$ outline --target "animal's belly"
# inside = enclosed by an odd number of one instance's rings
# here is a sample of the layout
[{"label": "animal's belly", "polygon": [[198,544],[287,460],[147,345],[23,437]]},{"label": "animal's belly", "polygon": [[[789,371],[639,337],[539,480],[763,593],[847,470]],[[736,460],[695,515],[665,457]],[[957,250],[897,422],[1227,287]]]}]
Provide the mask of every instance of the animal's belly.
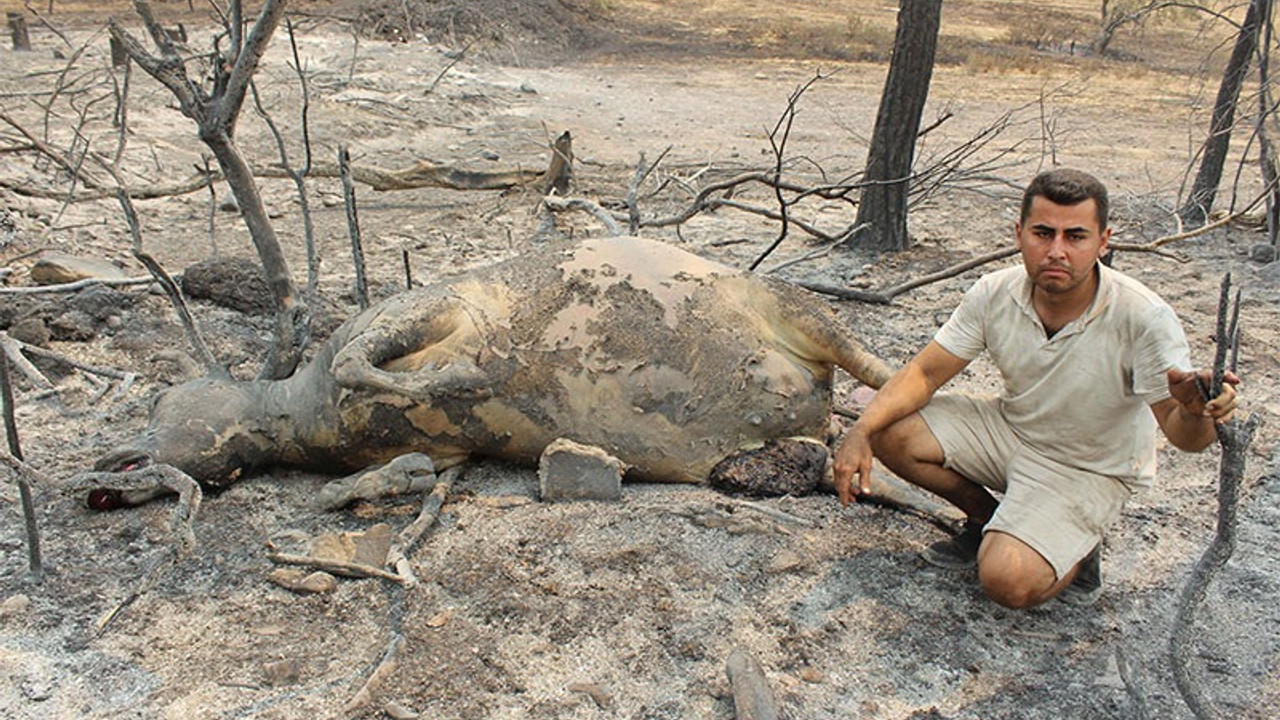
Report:
[{"label": "animal's belly", "polygon": [[814,380],[799,366],[780,367],[778,359],[756,352],[736,367],[697,373],[681,371],[659,361],[613,362],[607,367],[564,366],[532,374],[516,372],[484,398],[443,398],[427,405],[384,393],[351,393],[344,400],[342,409],[348,444],[361,461],[379,461],[410,449],[441,457],[468,454],[498,457],[526,464],[536,463],[547,444],[559,436],[603,448],[629,465],[631,478],[675,482],[702,482],[715,464],[735,451],[775,438],[799,435],[818,436],[825,427],[830,408],[830,386],[825,379]]}]

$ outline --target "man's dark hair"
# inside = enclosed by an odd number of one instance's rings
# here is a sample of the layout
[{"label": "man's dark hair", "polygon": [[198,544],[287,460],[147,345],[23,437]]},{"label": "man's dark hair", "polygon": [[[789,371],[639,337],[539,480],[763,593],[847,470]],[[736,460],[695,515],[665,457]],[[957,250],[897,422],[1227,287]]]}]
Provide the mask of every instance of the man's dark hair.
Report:
[{"label": "man's dark hair", "polygon": [[1082,171],[1066,168],[1061,168],[1041,173],[1034,178],[1024,192],[1021,208],[1020,222],[1025,224],[1034,198],[1038,196],[1043,197],[1056,204],[1068,206],[1077,204],[1088,199],[1094,199],[1096,206],[1096,216],[1099,231],[1105,230],[1108,225],[1109,204],[1107,188],[1096,177]]}]

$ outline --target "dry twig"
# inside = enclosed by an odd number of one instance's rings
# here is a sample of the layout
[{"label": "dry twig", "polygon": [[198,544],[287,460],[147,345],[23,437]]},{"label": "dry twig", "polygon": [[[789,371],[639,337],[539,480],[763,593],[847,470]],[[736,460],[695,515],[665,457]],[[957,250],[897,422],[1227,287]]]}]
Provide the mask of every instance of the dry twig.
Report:
[{"label": "dry twig", "polygon": [[417,579],[408,560],[409,555],[422,536],[437,520],[453,481],[461,473],[461,468],[456,466],[443,471],[430,492],[426,494],[418,517],[401,531],[392,542],[387,554],[387,565],[395,569],[396,573],[404,579],[403,585],[410,588],[417,583]]},{"label": "dry twig", "polygon": [[366,681],[359,690],[345,706],[342,711],[344,715],[349,715],[368,704],[377,688],[394,670],[397,664],[397,655],[404,644],[404,636],[398,633],[394,633],[379,663]]},{"label": "dry twig", "polygon": [[376,578],[387,580],[400,584],[405,584],[405,578],[395,573],[379,568],[368,565],[327,558],[315,557],[285,553],[271,552],[266,556],[274,563],[299,566],[331,572],[351,577]]}]

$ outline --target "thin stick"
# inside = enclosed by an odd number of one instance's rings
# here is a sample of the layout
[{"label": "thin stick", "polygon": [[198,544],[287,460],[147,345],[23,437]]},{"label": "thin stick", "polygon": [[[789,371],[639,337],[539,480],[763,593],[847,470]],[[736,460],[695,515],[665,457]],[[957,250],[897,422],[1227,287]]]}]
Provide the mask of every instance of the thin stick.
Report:
[{"label": "thin stick", "polygon": [[417,579],[408,560],[408,556],[422,536],[437,520],[453,481],[460,473],[460,468],[456,466],[443,472],[434,487],[425,498],[418,517],[398,534],[388,550],[387,565],[394,568],[404,580],[404,586],[409,587],[416,585]]},{"label": "thin stick", "polygon": [[397,664],[396,656],[404,643],[404,636],[399,633],[394,633],[378,665],[367,680],[349,702],[343,707],[343,714],[348,715],[368,704],[377,688],[394,670]]},{"label": "thin stick", "polygon": [[[1206,596],[1208,587],[1232,556],[1236,543],[1237,518],[1247,453],[1258,424],[1257,416],[1251,416],[1243,422],[1233,419],[1216,427],[1218,442],[1223,450],[1219,478],[1217,523],[1215,535],[1194,568],[1180,596],[1169,644],[1170,661],[1176,686],[1184,701],[1196,717],[1202,720],[1219,717],[1203,690],[1204,684],[1193,679],[1189,666],[1190,645],[1196,635],[1196,615]],[[1206,400],[1220,393],[1228,347],[1232,340],[1229,324],[1235,324],[1229,317],[1230,274],[1222,280],[1216,337],[1217,344],[1211,386],[1202,390]]]},{"label": "thin stick", "polygon": [[815,527],[814,523],[806,519],[797,516],[756,502],[739,500],[735,504],[741,507],[746,508],[765,515],[773,519],[788,523],[799,525],[806,527]]},{"label": "thin stick", "polygon": [[293,565],[328,571],[351,577],[378,578],[404,584],[405,578],[382,569],[367,565],[331,559],[272,552],[267,555],[268,559],[279,564]]},{"label": "thin stick", "polygon": [[339,164],[342,183],[355,272],[355,291],[358,304],[361,310],[366,309],[369,304],[365,273],[366,267],[361,241],[354,187],[350,167],[349,149],[345,144],[339,147]]},{"label": "thin stick", "polygon": [[3,415],[9,453],[6,457],[6,462],[17,471],[17,479],[27,533],[28,545],[29,573],[37,583],[42,582],[44,573],[41,552],[40,536],[35,512],[33,495],[28,477],[35,472],[25,467],[17,429],[12,388],[9,378],[8,362],[4,353],[0,353],[0,399],[3,403]]},{"label": "thin stick", "polygon": [[134,278],[106,279],[100,278],[89,278],[67,283],[25,287],[0,287],[0,295],[6,294],[13,295],[29,295],[73,292],[94,285],[117,287],[143,285],[155,282],[153,277],[138,277]]}]

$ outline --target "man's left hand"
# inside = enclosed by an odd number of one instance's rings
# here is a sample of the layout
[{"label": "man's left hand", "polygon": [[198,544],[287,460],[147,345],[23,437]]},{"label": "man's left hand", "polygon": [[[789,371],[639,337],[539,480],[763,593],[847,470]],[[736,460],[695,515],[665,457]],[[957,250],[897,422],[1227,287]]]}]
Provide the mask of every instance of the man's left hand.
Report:
[{"label": "man's left hand", "polygon": [[1217,425],[1228,422],[1239,404],[1235,387],[1241,381],[1234,373],[1228,372],[1224,373],[1222,391],[1218,396],[1206,402],[1200,388],[1209,388],[1212,377],[1208,369],[1188,372],[1173,369],[1166,372],[1170,393],[1183,407],[1188,414],[1212,418]]}]

